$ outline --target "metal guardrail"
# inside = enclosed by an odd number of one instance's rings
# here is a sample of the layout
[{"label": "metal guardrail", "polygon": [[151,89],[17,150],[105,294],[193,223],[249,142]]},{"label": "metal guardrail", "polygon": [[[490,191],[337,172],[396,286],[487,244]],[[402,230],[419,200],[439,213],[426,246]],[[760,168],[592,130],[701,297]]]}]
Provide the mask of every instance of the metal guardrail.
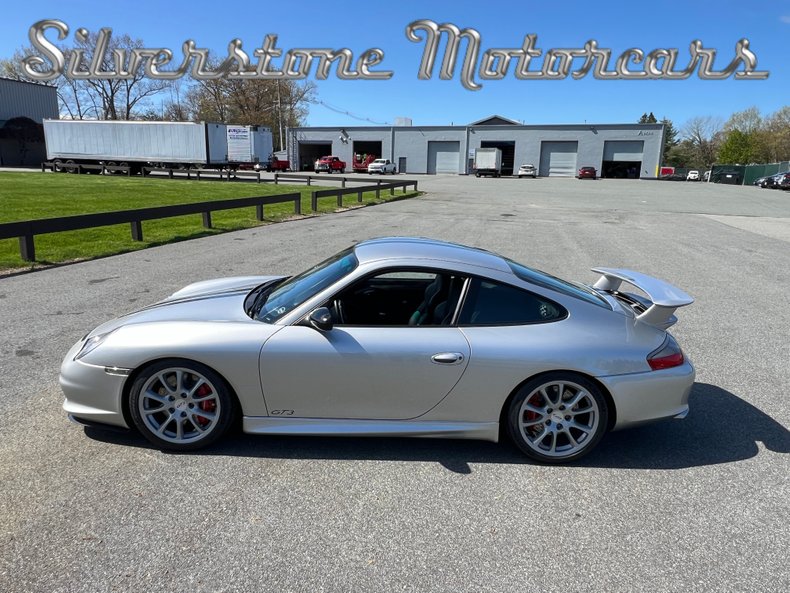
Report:
[{"label": "metal guardrail", "polygon": [[106,226],[126,223],[130,223],[132,240],[143,241],[142,221],[159,219],[192,214],[201,214],[204,228],[212,228],[211,214],[213,211],[233,209],[255,206],[257,220],[262,221],[264,217],[264,206],[282,203],[293,202],[295,214],[301,214],[301,193],[291,193],[278,195],[240,198],[128,210],[13,222],[0,224],[0,239],[19,237],[20,255],[24,261],[35,261],[35,248],[34,239],[36,235]]},{"label": "metal guardrail", "polygon": [[345,184],[340,188],[315,191],[311,192],[311,208],[313,212],[317,211],[318,205],[318,199],[326,197],[336,197],[338,207],[343,207],[342,199],[344,195],[357,194],[357,201],[361,203],[364,192],[375,192],[379,200],[381,189],[390,189],[390,195],[394,195],[396,188],[401,187],[404,194],[408,186],[413,186],[416,193],[418,182],[415,180],[404,180],[402,181],[394,181],[389,183],[383,184],[345,188]]}]

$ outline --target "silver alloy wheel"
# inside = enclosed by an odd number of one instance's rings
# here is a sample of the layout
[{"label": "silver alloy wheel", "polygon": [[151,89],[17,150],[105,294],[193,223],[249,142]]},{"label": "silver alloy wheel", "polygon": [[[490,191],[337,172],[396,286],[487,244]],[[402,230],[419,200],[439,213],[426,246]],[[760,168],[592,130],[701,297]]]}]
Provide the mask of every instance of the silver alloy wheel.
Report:
[{"label": "silver alloy wheel", "polygon": [[525,444],[539,454],[544,456],[562,458],[575,455],[586,448],[593,440],[598,430],[601,414],[597,401],[590,392],[578,384],[571,381],[554,380],[537,387],[525,398],[520,408],[518,418],[518,427]]},{"label": "silver alloy wheel", "polygon": [[138,400],[138,410],[145,427],[155,436],[165,441],[176,444],[192,443],[203,440],[216,428],[222,411],[220,397],[216,388],[205,376],[192,369],[175,367],[164,369],[151,376],[142,387]]}]

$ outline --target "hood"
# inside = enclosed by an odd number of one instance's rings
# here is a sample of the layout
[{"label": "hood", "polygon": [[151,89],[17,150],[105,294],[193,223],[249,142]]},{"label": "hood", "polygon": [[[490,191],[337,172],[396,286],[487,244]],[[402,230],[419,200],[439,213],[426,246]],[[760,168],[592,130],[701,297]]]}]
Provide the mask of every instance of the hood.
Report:
[{"label": "hood", "polygon": [[234,322],[260,323],[249,318],[244,310],[244,301],[250,290],[266,282],[282,278],[285,276],[249,276],[218,279],[191,284],[159,302],[137,311],[104,323],[94,329],[88,336],[103,334],[122,326],[145,323],[175,321]]},{"label": "hood", "polygon": [[162,301],[163,303],[186,298],[210,296],[229,292],[244,291],[249,291],[258,286],[264,283],[285,277],[283,276],[243,276],[241,277],[234,277],[222,278],[198,282],[189,285],[177,291]]}]

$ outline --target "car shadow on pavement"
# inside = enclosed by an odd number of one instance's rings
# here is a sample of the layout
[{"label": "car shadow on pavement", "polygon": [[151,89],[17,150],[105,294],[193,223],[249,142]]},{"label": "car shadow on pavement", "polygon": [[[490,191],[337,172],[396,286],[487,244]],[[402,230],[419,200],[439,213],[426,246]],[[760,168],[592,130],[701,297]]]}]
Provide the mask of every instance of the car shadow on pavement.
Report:
[{"label": "car shadow on pavement", "polygon": [[[696,383],[690,397],[690,412],[686,419],[679,421],[668,421],[608,434],[592,453],[569,467],[591,467],[633,469],[677,469],[725,463],[748,459],[758,455],[758,441],[768,450],[778,453],[790,453],[790,431],[772,418],[734,394],[710,384]],[[532,465],[507,439],[499,444],[481,441],[393,438],[269,436],[239,434],[230,435],[219,443],[205,450],[205,454],[278,459],[353,460],[435,462],[455,473],[466,474],[473,472],[470,464],[483,463]],[[112,432],[86,427],[85,432],[90,438],[126,446],[151,448],[148,442],[134,432]]]}]

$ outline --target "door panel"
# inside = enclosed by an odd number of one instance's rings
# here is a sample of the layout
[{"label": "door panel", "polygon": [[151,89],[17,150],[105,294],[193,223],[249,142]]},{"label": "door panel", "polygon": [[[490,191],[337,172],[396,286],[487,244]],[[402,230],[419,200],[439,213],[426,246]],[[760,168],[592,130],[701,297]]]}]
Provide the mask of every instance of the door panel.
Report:
[{"label": "door panel", "polygon": [[[337,326],[329,332],[320,332],[310,327],[294,325],[284,328],[267,341],[261,353],[260,363],[261,379],[266,403],[270,412],[283,410],[295,417],[330,418],[407,419],[422,415],[433,407],[449,393],[461,377],[468,364],[470,353],[469,345],[461,331],[453,327],[349,327]],[[462,355],[440,357],[438,363],[431,360],[437,354]]]}]

